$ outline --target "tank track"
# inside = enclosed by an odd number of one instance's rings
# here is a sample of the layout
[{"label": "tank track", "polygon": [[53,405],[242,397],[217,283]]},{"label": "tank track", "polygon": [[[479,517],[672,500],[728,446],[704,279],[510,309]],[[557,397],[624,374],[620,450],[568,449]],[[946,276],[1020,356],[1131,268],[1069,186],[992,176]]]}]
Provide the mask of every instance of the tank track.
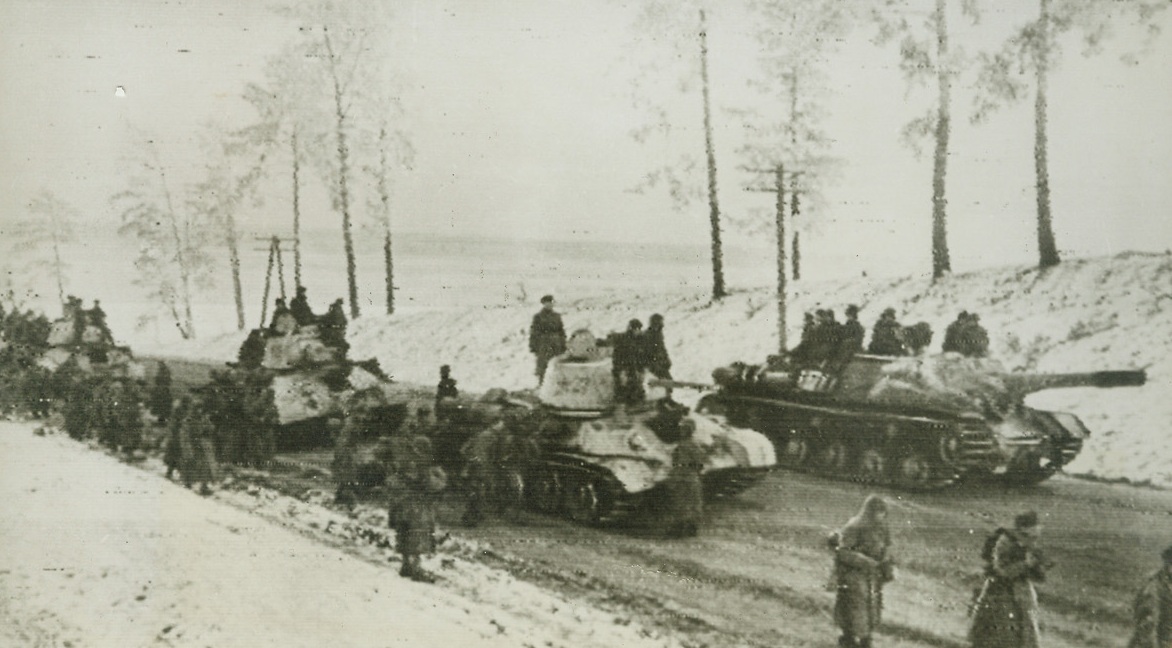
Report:
[{"label": "tank track", "polygon": [[714,413],[723,413],[732,425],[754,429],[768,435],[776,447],[779,467],[840,479],[920,491],[943,489],[955,484],[968,474],[991,470],[996,463],[998,450],[991,431],[980,419],[943,420],[925,416],[876,411],[856,412],[828,406],[748,396],[710,400]]},{"label": "tank track", "polygon": [[736,496],[761,481],[770,470],[766,468],[734,468],[715,471],[703,475],[704,494],[706,498],[720,498]]},{"label": "tank track", "polygon": [[566,517],[576,522],[596,526],[607,526],[619,524],[628,520],[644,501],[644,493],[628,493],[613,474],[571,453],[549,453],[537,460],[528,468],[523,489],[529,506],[542,513]]}]

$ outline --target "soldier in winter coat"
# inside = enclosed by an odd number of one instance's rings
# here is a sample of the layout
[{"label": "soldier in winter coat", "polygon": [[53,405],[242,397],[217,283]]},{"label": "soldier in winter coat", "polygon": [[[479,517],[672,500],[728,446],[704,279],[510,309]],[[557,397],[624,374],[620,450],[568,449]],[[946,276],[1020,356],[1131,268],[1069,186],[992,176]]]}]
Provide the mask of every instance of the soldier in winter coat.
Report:
[{"label": "soldier in winter coat", "polygon": [[974,616],[969,636],[973,648],[1039,648],[1038,601],[1034,583],[1042,581],[1049,566],[1036,545],[1041,529],[1037,513],[1030,511],[1016,516],[1013,530],[999,529],[986,541],[986,580],[974,605]]},{"label": "soldier in winter coat", "polygon": [[705,453],[694,440],[695,422],[687,417],[678,422],[679,441],[672,453],[672,464],[668,478],[664,483],[667,502],[668,524],[667,537],[691,537],[697,534],[699,524],[703,515],[703,492],[701,475],[705,462]]},{"label": "soldier in winter coat", "polygon": [[296,295],[289,304],[290,311],[299,326],[308,326],[316,323],[317,318],[308,303],[306,287],[301,286],[296,287]]},{"label": "soldier in winter coat", "polygon": [[889,555],[891,541],[887,519],[888,511],[886,502],[875,494],[866,498],[859,513],[848,521],[835,537],[835,565],[834,580],[837,594],[834,612],[835,620],[842,633],[837,644],[844,648],[870,648],[872,635],[879,625],[882,611],[882,587],[893,579],[893,564]]},{"label": "soldier in winter coat", "polygon": [[388,508],[388,524],[396,532],[396,549],[401,554],[402,566],[399,575],[421,582],[435,582],[435,576],[423,569],[420,563],[422,555],[434,552],[436,547],[435,528],[436,524],[435,501],[447,485],[446,473],[439,466],[432,466],[411,483],[405,493]]},{"label": "soldier in winter coat", "polygon": [[554,310],[554,299],[552,295],[546,295],[541,298],[542,309],[533,317],[529,332],[529,349],[536,357],[535,373],[540,386],[543,380],[544,373],[550,359],[563,353],[566,348],[566,335],[561,315]]},{"label": "soldier in winter coat", "polygon": [[878,355],[897,356],[907,355],[901,336],[901,327],[895,316],[895,309],[889,308],[883,311],[880,318],[873,327],[871,342],[868,349],[869,353]]},{"label": "soldier in winter coat", "polygon": [[166,467],[166,478],[170,479],[175,470],[182,470],[182,455],[181,426],[188,410],[191,406],[191,397],[185,395],[173,406],[168,426],[168,434],[164,449],[164,463]]},{"label": "soldier in winter coat", "polygon": [[612,356],[612,371],[616,401],[625,404],[636,404],[642,401],[645,396],[643,387],[644,351],[642,324],[638,319],[632,319],[628,324],[627,330],[615,337]]},{"label": "soldier in winter coat", "polygon": [[968,311],[961,311],[953,322],[949,324],[946,328],[942,345],[942,352],[950,352],[963,353],[963,346],[961,340],[961,334],[968,321],[969,315]]},{"label": "soldier in winter coat", "polygon": [[657,378],[668,380],[672,378],[670,370],[672,365],[664,340],[664,317],[657,313],[650,316],[648,328],[643,335],[644,347],[644,358],[647,370]]},{"label": "soldier in winter coat", "polygon": [[180,425],[181,464],[180,470],[185,486],[189,488],[198,482],[200,486],[199,494],[204,495],[211,495],[210,483],[215,482],[217,469],[213,436],[215,429],[199,400],[193,400],[187,409]]},{"label": "soldier in winter coat", "polygon": [[1163,567],[1149,577],[1135,599],[1134,609],[1135,630],[1127,648],[1166,648],[1172,645],[1172,545],[1162,552]]},{"label": "soldier in winter coat", "polygon": [[356,439],[357,433],[356,425],[353,421],[355,417],[347,417],[345,422],[337,418],[329,419],[328,424],[331,434],[334,438],[334,454],[331,470],[336,485],[335,498],[335,503],[344,506],[351,506],[357,502],[357,479],[358,475]]}]

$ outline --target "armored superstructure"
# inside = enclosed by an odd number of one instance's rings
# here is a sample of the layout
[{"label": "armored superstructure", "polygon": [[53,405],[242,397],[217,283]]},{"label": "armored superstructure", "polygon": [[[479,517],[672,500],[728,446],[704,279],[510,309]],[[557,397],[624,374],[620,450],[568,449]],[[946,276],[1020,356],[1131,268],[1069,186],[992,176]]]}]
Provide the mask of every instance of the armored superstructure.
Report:
[{"label": "armored superstructure", "polygon": [[760,430],[774,440],[782,467],[913,489],[939,488],[966,479],[987,479],[1028,485],[1048,479],[1077,455],[1091,431],[1073,414],[1032,408],[1024,402],[1027,394],[1055,388],[1139,386],[1147,380],[1143,370],[1104,371],[1060,374],[1008,372],[995,360],[948,353],[935,356],[897,357],[856,354],[833,372],[804,368],[781,355],[762,365],[736,364],[713,371],[717,391],[703,397],[697,409],[723,416],[730,424]]}]

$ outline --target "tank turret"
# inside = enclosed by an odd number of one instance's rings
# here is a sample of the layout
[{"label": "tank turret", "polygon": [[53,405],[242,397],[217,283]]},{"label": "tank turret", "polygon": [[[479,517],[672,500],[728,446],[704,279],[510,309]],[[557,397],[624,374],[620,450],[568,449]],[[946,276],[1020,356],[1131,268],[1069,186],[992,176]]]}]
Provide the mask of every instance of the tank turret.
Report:
[{"label": "tank turret", "polygon": [[900,358],[857,354],[833,372],[793,366],[786,357],[775,357],[763,365],[734,364],[712,372],[718,390],[704,399],[704,408],[724,413],[733,425],[744,425],[768,433],[778,446],[781,465],[883,483],[892,482],[915,489],[942,486],[967,478],[988,477],[1006,481],[1032,483],[1048,478],[1077,455],[1090,432],[1074,414],[1033,409],[1024,402],[1029,394],[1050,389],[1081,387],[1106,388],[1144,385],[1147,375],[1141,370],[1100,371],[1080,373],[1009,373],[997,360],[949,354]]}]

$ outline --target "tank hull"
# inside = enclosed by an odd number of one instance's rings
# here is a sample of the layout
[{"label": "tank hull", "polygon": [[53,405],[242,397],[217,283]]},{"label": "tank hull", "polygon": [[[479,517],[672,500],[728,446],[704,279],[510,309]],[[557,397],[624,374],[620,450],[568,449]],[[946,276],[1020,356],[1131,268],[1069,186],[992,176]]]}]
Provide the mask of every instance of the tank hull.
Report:
[{"label": "tank hull", "polygon": [[697,410],[721,417],[731,426],[752,428],[766,435],[774,443],[779,467],[842,479],[917,490],[940,489],[968,481],[997,481],[1016,484],[1035,484],[1050,477],[1077,456],[1090,432],[1077,417],[1069,413],[1040,410],[1021,405],[998,421],[970,412],[958,413],[919,408],[843,402],[828,394],[799,392],[785,396],[737,393],[726,390],[704,396]]}]

